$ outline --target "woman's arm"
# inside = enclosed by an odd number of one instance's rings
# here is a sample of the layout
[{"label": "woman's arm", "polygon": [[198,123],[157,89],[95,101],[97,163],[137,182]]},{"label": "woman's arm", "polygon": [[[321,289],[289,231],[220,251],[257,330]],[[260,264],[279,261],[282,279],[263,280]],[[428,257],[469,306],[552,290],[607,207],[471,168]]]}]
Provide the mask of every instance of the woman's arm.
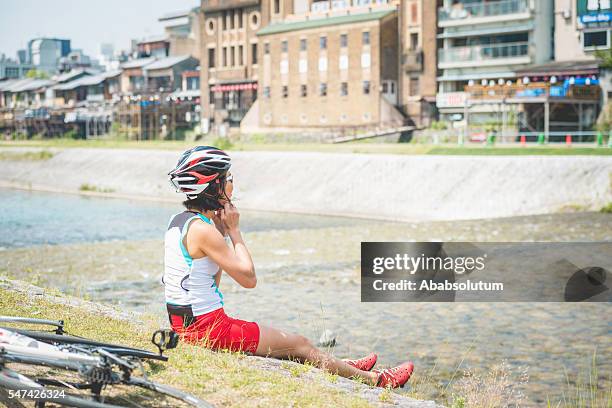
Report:
[{"label": "woman's arm", "polygon": [[[254,265],[249,252],[242,238],[238,224],[239,214],[235,207],[226,204],[225,209],[221,211],[221,220],[223,221],[234,247],[233,251],[227,245],[221,234],[214,226],[201,222],[194,222],[187,235],[186,241],[187,249],[192,256],[196,253],[200,252],[210,257],[219,267],[233,278],[237,283],[246,288],[251,288],[255,287],[257,282]],[[192,247],[196,250],[192,252]]]}]

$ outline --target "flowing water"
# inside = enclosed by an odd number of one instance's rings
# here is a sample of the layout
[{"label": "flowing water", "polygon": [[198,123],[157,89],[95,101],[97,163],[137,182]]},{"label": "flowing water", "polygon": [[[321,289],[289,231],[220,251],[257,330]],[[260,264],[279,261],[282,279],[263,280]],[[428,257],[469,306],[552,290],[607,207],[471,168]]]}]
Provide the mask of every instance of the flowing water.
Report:
[{"label": "flowing water", "polygon": [[[611,304],[527,303],[361,303],[359,281],[360,241],[416,241],[439,240],[470,241],[612,241],[612,215],[593,213],[574,213],[455,222],[395,223],[345,218],[257,212],[243,212],[241,225],[254,258],[258,275],[258,287],[253,290],[241,289],[225,275],[221,284],[228,314],[301,333],[316,341],[325,328],[337,333],[338,346],[332,351],[339,356],[356,356],[376,349],[382,365],[390,365],[409,358],[414,360],[418,374],[428,373],[427,379],[419,383],[415,374],[418,391],[432,398],[440,397],[440,392],[453,377],[461,377],[464,369],[484,372],[506,360],[513,376],[527,368],[530,380],[519,387],[527,396],[526,406],[541,406],[548,398],[558,401],[579,373],[585,374],[595,351],[601,387],[610,387],[612,373]],[[69,293],[89,296],[92,300],[112,303],[129,310],[155,313],[163,323],[163,289],[159,282],[163,268],[163,236],[169,217],[180,210],[176,205],[8,190],[0,190],[0,274],[59,288]]]}]

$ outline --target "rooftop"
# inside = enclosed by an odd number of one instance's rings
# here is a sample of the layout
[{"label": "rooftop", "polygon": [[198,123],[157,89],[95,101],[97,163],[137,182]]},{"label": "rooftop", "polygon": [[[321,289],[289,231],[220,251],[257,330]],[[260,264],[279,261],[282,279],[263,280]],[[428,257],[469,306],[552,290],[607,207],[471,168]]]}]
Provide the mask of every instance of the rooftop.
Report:
[{"label": "rooftop", "polygon": [[152,70],[169,68],[177,64],[187,60],[191,58],[188,54],[183,56],[175,56],[163,58],[156,61],[146,66],[145,68],[147,71]]},{"label": "rooftop", "polygon": [[298,21],[284,22],[271,24],[258,31],[256,35],[266,35],[292,31],[310,29],[329,26],[355,23],[381,19],[395,12],[395,10],[388,10],[345,15],[339,16]]},{"label": "rooftop", "polygon": [[128,61],[121,64],[121,68],[125,69],[136,68],[141,68],[156,61],[156,58],[150,57],[146,58],[142,58]]}]

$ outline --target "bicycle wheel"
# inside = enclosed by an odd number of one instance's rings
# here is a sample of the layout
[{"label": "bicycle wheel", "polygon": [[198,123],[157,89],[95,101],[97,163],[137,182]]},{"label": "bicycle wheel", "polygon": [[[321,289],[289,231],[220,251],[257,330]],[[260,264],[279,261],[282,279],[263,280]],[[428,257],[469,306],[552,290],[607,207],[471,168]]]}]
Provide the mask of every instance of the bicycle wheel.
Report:
[{"label": "bicycle wheel", "polygon": [[[0,401],[15,407],[24,406],[20,401],[27,400],[37,401],[37,406],[43,407],[47,402],[54,403],[64,406],[83,408],[123,408],[119,406],[102,403],[67,394],[60,396],[56,392],[56,390],[45,387],[41,385],[29,378],[5,367],[0,369],[0,387],[2,398]],[[19,395],[24,395],[24,398],[18,398],[11,394],[10,391],[19,392]]]}]

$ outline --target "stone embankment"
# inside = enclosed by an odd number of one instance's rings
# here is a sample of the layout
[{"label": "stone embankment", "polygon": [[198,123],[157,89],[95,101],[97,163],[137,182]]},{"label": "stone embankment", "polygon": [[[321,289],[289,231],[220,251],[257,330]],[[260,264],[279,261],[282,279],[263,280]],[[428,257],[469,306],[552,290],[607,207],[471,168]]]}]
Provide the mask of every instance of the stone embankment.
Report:
[{"label": "stone embankment", "polygon": [[[414,221],[492,218],[557,212],[566,209],[597,210],[612,201],[612,156],[437,156],[317,153],[313,152],[232,152],[237,206],[246,209],[281,211]],[[174,166],[179,155],[176,151],[85,148],[54,150],[54,156],[46,160],[10,160],[0,161],[0,186],[63,192],[79,192],[86,185],[105,194],[132,198],[177,201],[181,199],[169,185],[166,174]],[[6,148],[0,151],[18,152],[21,148]]]}]

